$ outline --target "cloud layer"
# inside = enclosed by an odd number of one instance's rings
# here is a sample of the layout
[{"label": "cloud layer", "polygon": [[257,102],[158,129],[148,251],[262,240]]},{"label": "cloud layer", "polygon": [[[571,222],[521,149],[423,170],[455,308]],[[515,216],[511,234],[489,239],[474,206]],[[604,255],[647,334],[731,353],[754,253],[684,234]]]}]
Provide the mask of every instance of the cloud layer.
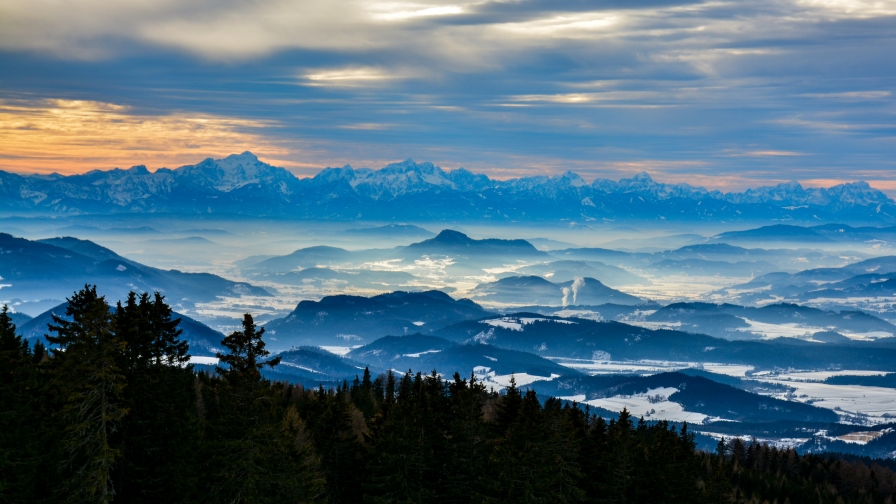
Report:
[{"label": "cloud layer", "polygon": [[[458,2],[414,2],[238,0],[76,2],[0,0],[0,97],[3,101],[0,168],[74,170],[142,162],[196,161],[191,152],[217,156],[249,148],[302,172],[328,165],[378,166],[388,161],[410,157],[507,176],[576,170],[586,175],[617,176],[647,169],[669,180],[698,180],[712,187],[732,188],[779,180],[868,180],[892,188],[896,137],[896,0],[759,0],[752,2],[653,0],[642,2],[557,0]],[[133,130],[93,126],[74,149],[71,137],[12,127],[31,117],[55,117],[48,110],[74,102],[94,104],[92,124],[129,123]],[[214,125],[197,132],[190,127],[200,118]]]}]

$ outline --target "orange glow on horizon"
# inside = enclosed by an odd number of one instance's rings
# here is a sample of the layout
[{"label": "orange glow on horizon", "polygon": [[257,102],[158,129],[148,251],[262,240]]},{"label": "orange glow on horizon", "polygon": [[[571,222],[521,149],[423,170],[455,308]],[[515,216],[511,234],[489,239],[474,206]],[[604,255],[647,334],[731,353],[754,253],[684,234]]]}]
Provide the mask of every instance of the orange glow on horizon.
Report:
[{"label": "orange glow on horizon", "polygon": [[[96,169],[126,168],[136,165],[146,165],[150,170],[194,164],[207,157],[219,158],[248,149],[268,163],[286,168],[299,177],[313,177],[326,165],[330,152],[305,150],[297,139],[283,140],[265,136],[265,128],[277,125],[273,122],[241,119],[210,115],[178,113],[158,116],[131,113],[129,107],[103,102],[49,99],[23,102],[0,100],[0,169],[12,172],[72,175]],[[740,191],[753,187],[775,185],[789,180],[767,177],[767,173],[711,173],[710,163],[698,160],[640,160],[620,162],[608,162],[511,156],[506,161],[514,166],[475,163],[466,168],[498,180],[539,175],[554,175],[570,170],[579,173],[589,184],[596,178],[621,179],[646,171],[658,182],[674,184],[683,182],[725,192]],[[873,187],[892,196],[896,195],[896,180],[887,179],[884,172],[867,173],[865,180]],[[834,178],[807,178],[799,181],[805,187],[827,187],[854,181]],[[351,162],[352,166],[378,168],[396,160],[365,159]],[[447,170],[464,165],[460,160],[442,159],[440,164]],[[442,153],[436,151],[434,158],[442,157]]]},{"label": "orange glow on horizon", "polygon": [[146,165],[153,169],[193,164],[205,158],[250,150],[276,163],[290,152],[262,136],[261,131],[267,124],[263,122],[197,114],[178,114],[155,116],[130,114],[128,107],[104,102],[65,100],[42,100],[22,103],[0,100],[0,169],[22,173],[58,173],[66,175],[82,173],[95,169],[126,168],[136,165]]}]

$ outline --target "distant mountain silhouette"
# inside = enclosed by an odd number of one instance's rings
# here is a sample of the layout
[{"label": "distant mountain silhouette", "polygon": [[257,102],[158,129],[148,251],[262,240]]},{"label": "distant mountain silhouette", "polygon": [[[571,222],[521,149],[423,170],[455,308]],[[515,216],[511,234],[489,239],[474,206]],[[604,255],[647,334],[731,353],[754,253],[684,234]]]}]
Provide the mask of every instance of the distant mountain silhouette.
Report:
[{"label": "distant mountain silhouette", "polygon": [[411,334],[419,332],[429,333],[460,321],[484,317],[490,314],[477,304],[467,299],[456,300],[441,291],[411,292],[400,291],[369,297],[346,295],[327,296],[319,301],[302,301],[288,316],[268,322],[265,326],[273,348],[286,348],[303,345],[335,345],[352,346],[364,344],[382,336]]},{"label": "distant mountain silhouette", "polygon": [[421,371],[425,373],[434,369],[442,369],[459,372],[466,377],[477,367],[488,368],[499,375],[519,374],[523,373],[549,378],[552,374],[564,376],[578,376],[579,372],[562,366],[542,357],[530,353],[506,349],[486,344],[459,344],[437,337],[415,334],[401,337],[390,336],[378,339],[371,343],[351,351],[347,356],[356,361],[383,370],[393,369]]},{"label": "distant mountain silhouette", "polygon": [[405,247],[405,251],[420,254],[455,254],[463,256],[509,256],[521,258],[530,258],[534,257],[545,258],[549,257],[547,253],[537,250],[531,243],[521,239],[512,240],[494,239],[485,239],[479,240],[473,239],[462,233],[457,231],[446,229],[433,238]]},{"label": "distant mountain silhouette", "polygon": [[160,291],[175,308],[189,307],[198,302],[214,301],[220,296],[239,296],[243,294],[262,296],[271,296],[265,289],[243,282],[234,282],[209,273],[186,273],[175,270],[164,270],[144,265],[127,259],[90,241],[67,237],[33,241],[0,233],[0,250],[4,251],[0,265],[0,275],[8,285],[2,291],[5,298],[64,300],[86,284],[95,284],[101,294],[114,301],[124,298],[129,291],[146,292]]},{"label": "distant mountain silhouette", "polygon": [[578,175],[568,171],[560,175],[497,180],[459,168],[448,172],[430,163],[417,163],[410,159],[378,169],[328,168],[309,179],[299,179],[287,170],[264,163],[249,151],[217,160],[209,158],[197,164],[151,172],[142,166],[68,176],[21,175],[0,171],[0,210],[22,213],[61,214],[138,212],[248,215],[341,220],[388,221],[395,218],[418,221],[443,220],[490,222],[563,221],[567,224],[592,220],[706,221],[751,222],[785,219],[795,222],[842,222],[879,224],[896,222],[896,202],[863,181],[823,188],[805,188],[795,182],[751,189],[741,193],[724,193],[690,185],[657,183],[646,172],[619,181],[596,179],[589,184]]},{"label": "distant mountain silhouette", "polygon": [[[173,318],[182,320],[178,327],[182,332],[181,338],[189,344],[189,354],[195,356],[214,356],[216,352],[222,349],[221,344],[224,335],[197,321],[184,315],[174,312]],[[65,302],[29,320],[17,328],[20,335],[29,340],[42,339],[48,332],[48,324],[54,323],[52,316],[55,315],[64,319],[70,320],[65,314],[68,304]]]},{"label": "distant mountain silhouette", "polygon": [[391,224],[383,226],[364,228],[355,228],[346,230],[346,234],[354,236],[376,238],[404,238],[419,239],[432,237],[433,233],[423,228],[414,225],[400,224]]},{"label": "distant mountain silhouette", "polygon": [[[873,333],[896,335],[896,326],[872,315],[856,311],[835,312],[791,304],[775,304],[758,307],[746,307],[730,304],[718,304],[694,302],[674,303],[660,309],[646,317],[647,321],[656,322],[679,323],[681,330],[710,335],[727,339],[758,339],[763,336],[746,330],[751,327],[747,320],[769,324],[796,324],[801,326],[820,328],[810,332],[821,332],[825,329],[832,331],[862,334]],[[841,336],[840,340],[831,339],[830,335],[822,335],[828,342],[847,343],[853,341]]]},{"label": "distant mountain silhouette", "polygon": [[597,305],[609,303],[634,305],[642,303],[642,299],[605,286],[599,281],[592,278],[584,278],[557,284],[538,276],[515,276],[501,279],[495,282],[481,284],[471,291],[472,298],[491,302],[504,303],[516,306],[533,305],[559,306],[564,304],[573,305]]},{"label": "distant mountain silhouette", "polygon": [[286,273],[302,269],[326,266],[341,266],[341,270],[349,266],[380,260],[397,259],[411,262],[426,256],[449,256],[454,258],[454,268],[471,268],[475,270],[479,267],[499,265],[520,259],[537,260],[546,260],[550,258],[548,254],[538,250],[525,240],[473,239],[462,233],[451,230],[443,230],[437,236],[410,245],[386,249],[348,250],[336,247],[316,246],[300,249],[283,256],[271,257],[249,263],[244,266],[245,271],[254,275],[265,273]]}]

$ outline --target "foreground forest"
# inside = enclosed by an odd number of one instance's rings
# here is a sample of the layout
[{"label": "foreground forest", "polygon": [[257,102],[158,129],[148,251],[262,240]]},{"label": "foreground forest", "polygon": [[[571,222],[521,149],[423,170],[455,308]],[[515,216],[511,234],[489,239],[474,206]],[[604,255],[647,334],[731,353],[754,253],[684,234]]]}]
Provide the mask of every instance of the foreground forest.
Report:
[{"label": "foreground forest", "polygon": [[5,309],[0,314],[0,502],[231,502],[236,503],[353,502],[477,502],[788,503],[893,503],[896,476],[889,468],[867,461],[797,453],[738,440],[720,444],[714,454],[695,450],[694,436],[686,429],[632,418],[625,412],[609,422],[573,404],[553,399],[542,400],[533,393],[513,386],[501,394],[490,392],[472,378],[389,374],[374,377],[366,370],[337,389],[310,389],[265,379],[261,369],[280,365],[265,349],[262,330],[246,314],[242,330],[225,337],[218,369],[194,370],[170,307],[160,295],[133,295],[113,307],[91,286],[71,296],[66,318],[56,317],[47,334],[53,350],[22,340]]}]

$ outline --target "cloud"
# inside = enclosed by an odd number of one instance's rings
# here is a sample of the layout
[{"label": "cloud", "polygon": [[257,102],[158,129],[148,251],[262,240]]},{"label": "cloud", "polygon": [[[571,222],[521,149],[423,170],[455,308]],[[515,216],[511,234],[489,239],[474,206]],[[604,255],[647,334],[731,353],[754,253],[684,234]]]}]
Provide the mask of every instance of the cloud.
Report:
[{"label": "cloud", "polygon": [[343,129],[366,130],[382,130],[387,129],[396,125],[391,124],[380,123],[352,123],[354,124],[343,125],[339,127]]},{"label": "cloud", "polygon": [[464,7],[457,5],[433,6],[427,6],[419,4],[406,4],[386,3],[385,5],[374,7],[377,12],[373,15],[373,19],[388,21],[401,21],[424,17],[449,16],[461,14],[465,12]]},{"label": "cloud", "polygon": [[[646,169],[683,182],[693,179],[716,188],[776,179],[784,172],[820,180],[892,167],[896,54],[888,49],[896,27],[895,0],[759,0],[752,2],[657,0],[370,1],[354,0],[135,0],[59,2],[55,0],[0,0],[0,97],[3,101],[3,166],[21,169],[81,169],[143,163],[159,166],[250,149],[309,174],[324,165],[378,166],[409,157],[485,171],[498,177],[559,173],[571,168],[591,176],[617,177]],[[15,121],[34,125],[8,129]]]},{"label": "cloud", "polygon": [[731,156],[765,157],[780,157],[803,156],[806,154],[792,151],[772,150],[752,150],[739,153],[735,153]]},{"label": "cloud", "polygon": [[264,137],[263,132],[268,123],[208,115],[178,114],[155,116],[134,114],[126,106],[99,102],[64,100],[41,100],[36,102],[0,102],[0,169],[44,173],[76,173],[98,168],[123,167],[140,164],[158,167],[195,163],[207,156],[218,156],[250,149],[275,161],[289,152]]},{"label": "cloud", "polygon": [[830,98],[837,99],[860,100],[874,100],[886,98],[892,95],[889,91],[849,91],[847,92],[817,93],[806,93],[800,96],[803,96],[813,98]]}]

